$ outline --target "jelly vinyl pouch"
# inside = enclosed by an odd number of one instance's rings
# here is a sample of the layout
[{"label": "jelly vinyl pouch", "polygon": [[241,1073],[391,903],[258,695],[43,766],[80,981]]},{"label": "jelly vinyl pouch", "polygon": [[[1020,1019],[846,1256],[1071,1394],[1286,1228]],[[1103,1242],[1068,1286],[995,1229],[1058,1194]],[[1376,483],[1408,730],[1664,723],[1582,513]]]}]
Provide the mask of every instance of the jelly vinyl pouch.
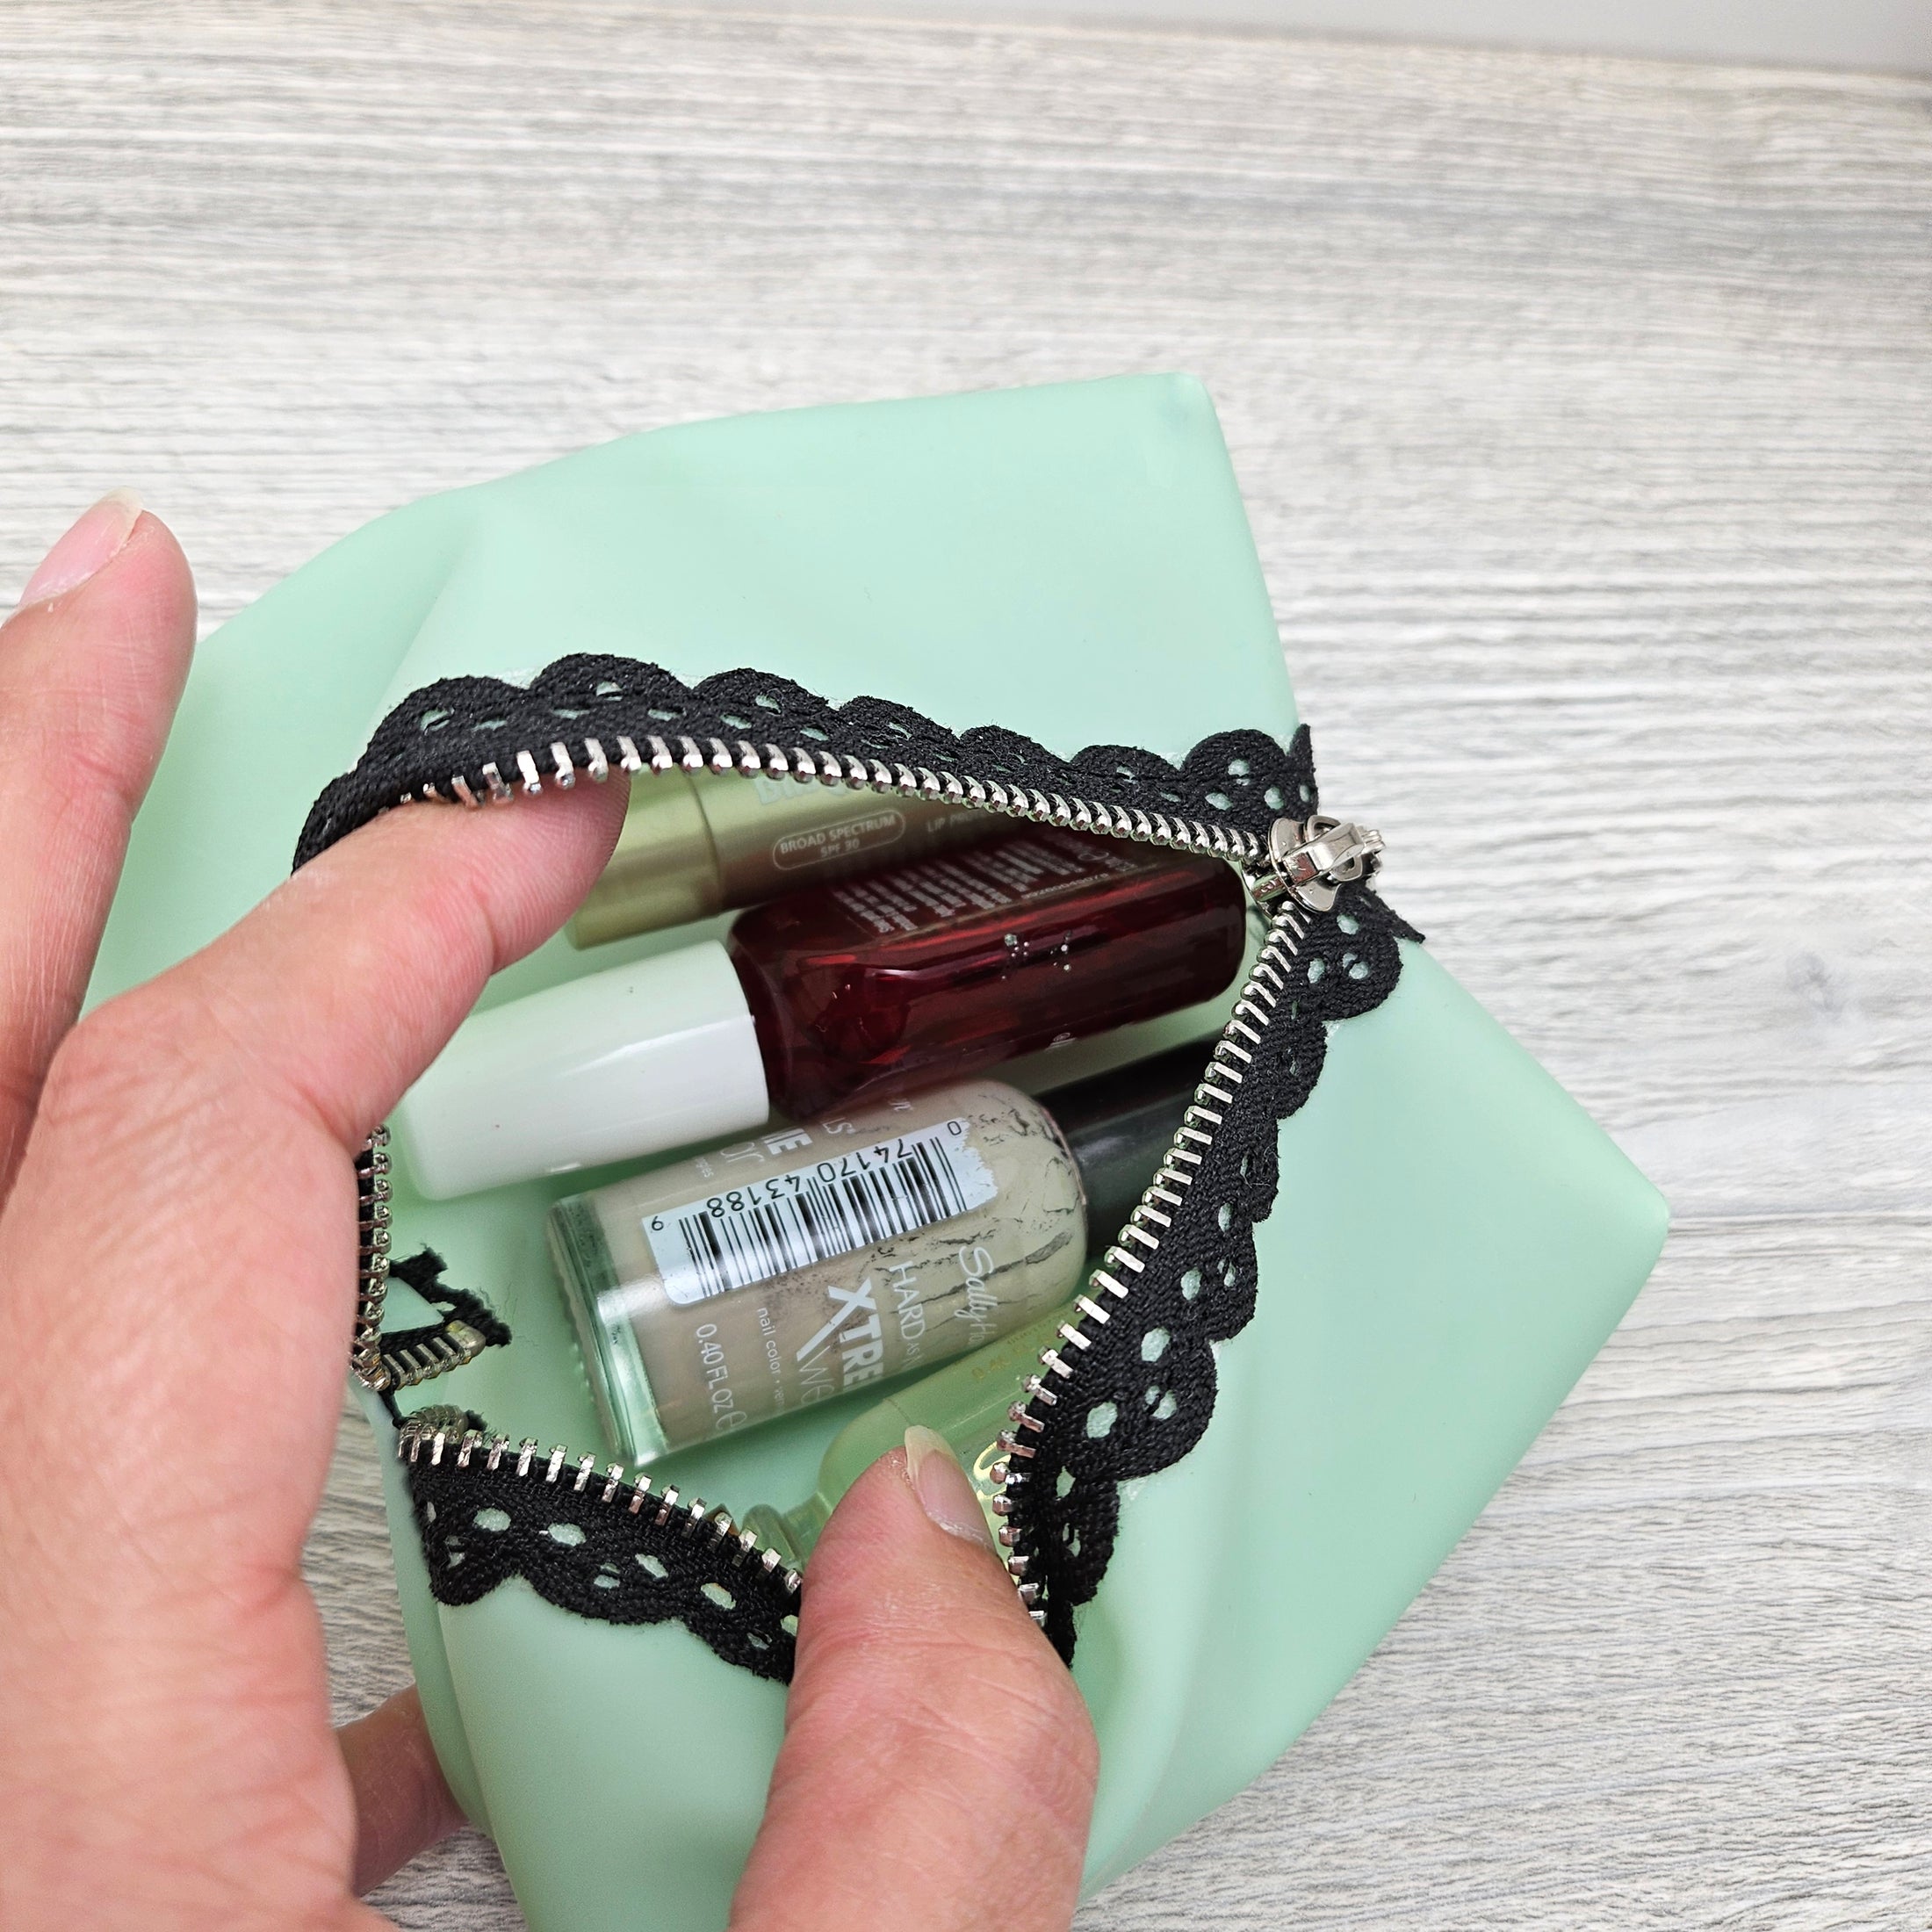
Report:
[{"label": "jelly vinyl pouch", "polygon": [[[1662,1243],[1662,1204],[1597,1128],[1443,971],[1381,893],[1372,801],[1326,808],[1218,426],[1197,384],[1137,378],[1036,390],[813,410],[661,430],[393,514],[319,558],[211,639],[146,811],[103,953],[97,996],[149,974],[213,934],[298,862],[388,809],[483,808],[579,782],[805,784],[1226,863],[1251,905],[1250,953],[1225,996],[1086,1038],[1077,1026],[999,1075],[1034,1092],[1194,1039],[1202,1067],[1166,1152],[1064,1312],[935,1376],[976,1377],[973,1466],[1020,1596],[1072,1668],[1102,1742],[1087,1883],[1100,1885],[1244,1785],[1285,1748],[1372,1649],[1510,1468],[1640,1288]],[[544,1241],[546,1211],[607,1177],[574,1172],[434,1201],[416,1195],[378,1135],[361,1163],[364,1287],[352,1365],[382,1455],[405,1624],[437,1752],[465,1809],[497,1840],[525,1913],[538,1928],[722,1926],[778,1743],[801,1579],[795,1525],[840,1429],[866,1442],[866,1389],[632,1466],[600,1418]],[[588,956],[558,939],[492,984],[486,1008],[713,932],[704,924],[624,937]],[[223,752],[241,743],[276,748],[274,797]]]}]

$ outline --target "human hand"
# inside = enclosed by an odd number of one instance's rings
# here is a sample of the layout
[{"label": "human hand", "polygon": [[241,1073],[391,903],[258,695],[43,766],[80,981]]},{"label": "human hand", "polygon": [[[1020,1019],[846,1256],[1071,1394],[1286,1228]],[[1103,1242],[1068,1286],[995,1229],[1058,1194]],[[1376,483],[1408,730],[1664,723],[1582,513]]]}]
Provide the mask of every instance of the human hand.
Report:
[{"label": "human hand", "polygon": [[[330,1731],[322,1631],[298,1568],[334,1438],[356,1294],[354,1153],[468,1011],[487,977],[554,931],[595,876],[616,836],[622,789],[586,787],[499,814],[427,807],[387,815],[314,861],[205,951],[75,1023],[134,813],[158,759],[191,652],[195,603],[186,564],[167,529],[120,495],[98,504],[54,550],[0,633],[0,1921],[11,1930],[381,1925],[355,1897],[459,1821],[408,1690],[340,1735]],[[765,1821],[737,1895],[733,1925],[756,1928],[1064,1928],[1073,1908],[1096,1768],[1092,1730],[1071,1681],[1015,1600],[956,1463],[887,1457],[844,1500],[816,1550],[801,1602],[797,1669]]]}]

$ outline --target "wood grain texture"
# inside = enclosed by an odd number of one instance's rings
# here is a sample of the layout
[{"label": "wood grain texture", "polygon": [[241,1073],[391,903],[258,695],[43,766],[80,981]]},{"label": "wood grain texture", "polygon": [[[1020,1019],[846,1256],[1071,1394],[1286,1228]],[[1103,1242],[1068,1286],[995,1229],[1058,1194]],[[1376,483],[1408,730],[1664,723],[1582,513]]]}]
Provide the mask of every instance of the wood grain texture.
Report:
[{"label": "wood grain texture", "polygon": [[[1183,1928],[1925,1927],[1932,1914],[1932,90],[1907,82],[1179,35],[686,17],[598,5],[15,4],[0,12],[0,574],[18,582],[68,515],[109,484],[138,485],[184,536],[216,621],[347,528],[400,501],[640,427],[737,409],[1179,365],[1201,373],[1219,399],[1331,795],[1373,812],[1393,842],[1390,892],[1447,962],[1645,1161],[1674,1200],[1678,1228],[1652,1288],[1464,1545],[1342,1698],[1267,1778],[1087,1907],[1082,1932]],[[311,1554],[347,1714],[407,1678],[366,1443],[348,1432]],[[382,1895],[404,1927],[486,1932],[521,1922],[487,1845],[469,1837],[417,1864]]]}]

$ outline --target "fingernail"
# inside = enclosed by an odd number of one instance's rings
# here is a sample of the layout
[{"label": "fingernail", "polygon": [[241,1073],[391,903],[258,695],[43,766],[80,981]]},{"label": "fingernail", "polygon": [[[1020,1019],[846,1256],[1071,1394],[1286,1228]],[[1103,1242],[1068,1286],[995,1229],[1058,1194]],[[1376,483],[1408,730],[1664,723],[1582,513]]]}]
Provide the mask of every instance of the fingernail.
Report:
[{"label": "fingernail", "polygon": [[908,1427],[905,1436],[907,1476],[927,1517],[948,1533],[992,1548],[993,1538],[971,1483],[945,1438],[928,1428],[917,1424]]},{"label": "fingernail", "polygon": [[131,490],[117,488],[88,509],[54,544],[31,576],[19,599],[22,605],[41,602],[66,594],[88,580],[121,551],[143,510],[140,498]]}]

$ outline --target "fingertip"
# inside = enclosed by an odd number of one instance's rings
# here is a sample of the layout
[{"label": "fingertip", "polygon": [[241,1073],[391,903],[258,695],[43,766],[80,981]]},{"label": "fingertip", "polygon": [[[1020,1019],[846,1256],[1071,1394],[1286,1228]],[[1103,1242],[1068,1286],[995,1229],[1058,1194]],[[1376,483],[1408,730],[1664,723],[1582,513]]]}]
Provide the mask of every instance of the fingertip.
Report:
[{"label": "fingertip", "polygon": [[109,564],[125,545],[143,512],[140,499],[131,489],[120,488],[108,492],[78,516],[47,551],[28,578],[18,602],[22,608],[53,601],[80,587]]},{"label": "fingertip", "polygon": [[143,505],[136,492],[126,488],[111,491],[83,514],[36,566],[4,624],[15,639],[39,617],[61,629],[68,612],[85,609],[97,622],[104,608],[126,604],[163,625],[171,642],[184,626],[191,645],[197,607],[192,575],[184,553],[167,523]]},{"label": "fingertip", "polygon": [[808,1593],[847,1595],[861,1591],[898,1598],[911,1589],[954,1596],[966,1590],[979,1610],[1033,1627],[999,1558],[971,1482],[945,1439],[928,1429],[909,1429],[905,1446],[888,1453],[865,1471],[840,1501],[812,1552],[806,1573]]},{"label": "fingertip", "polygon": [[553,786],[504,809],[422,802],[384,813],[316,857],[295,876],[385,902],[390,908],[389,927],[407,950],[457,947],[479,912],[486,946],[485,973],[500,970],[551,936],[599,876],[616,843],[628,802],[624,784],[580,782],[566,791]]},{"label": "fingertip", "polygon": [[993,1553],[996,1547],[993,1532],[977,1494],[946,1438],[929,1428],[915,1424],[906,1429],[904,1445],[905,1473],[925,1514],[935,1525],[946,1532]]},{"label": "fingertip", "polygon": [[[87,513],[37,570],[28,591],[52,582],[61,588],[25,600],[6,619],[0,658],[0,700],[5,703],[5,735],[42,742],[41,757],[64,755],[106,781],[131,809],[138,804],[161,753],[192,658],[198,605],[189,561],[169,528],[126,493],[116,492]],[[60,565],[61,555],[79,537],[83,556],[105,549],[90,569]],[[132,505],[133,515],[124,535],[113,539],[112,527]],[[107,526],[87,537],[90,521],[105,515]]]},{"label": "fingertip", "polygon": [[[955,1695],[977,1680],[1017,1707],[1056,1713],[1055,1726],[1071,1732],[1089,1730],[1085,1705],[1064,1664],[1030,1614],[991,1536],[961,1521],[967,1508],[980,1515],[979,1501],[951,1451],[916,1439],[914,1448],[891,1451],[866,1471],[842,1498],[811,1555],[801,1599],[795,1693],[815,1698],[831,1683],[865,1706],[907,1697],[918,1685],[926,1659],[944,1657]],[[963,1706],[955,1714],[969,1729],[976,1719]]]},{"label": "fingertip", "polygon": [[249,1090],[296,1099],[346,1146],[357,1146],[444,1046],[494,973],[530,952],[559,928],[598,874],[615,841],[625,806],[622,787],[579,785],[566,795],[551,789],[502,811],[421,801],[386,811],[306,863],[236,927],[144,991],[164,1008],[185,1000],[197,1063],[215,1095],[232,1090],[239,1056]]}]

